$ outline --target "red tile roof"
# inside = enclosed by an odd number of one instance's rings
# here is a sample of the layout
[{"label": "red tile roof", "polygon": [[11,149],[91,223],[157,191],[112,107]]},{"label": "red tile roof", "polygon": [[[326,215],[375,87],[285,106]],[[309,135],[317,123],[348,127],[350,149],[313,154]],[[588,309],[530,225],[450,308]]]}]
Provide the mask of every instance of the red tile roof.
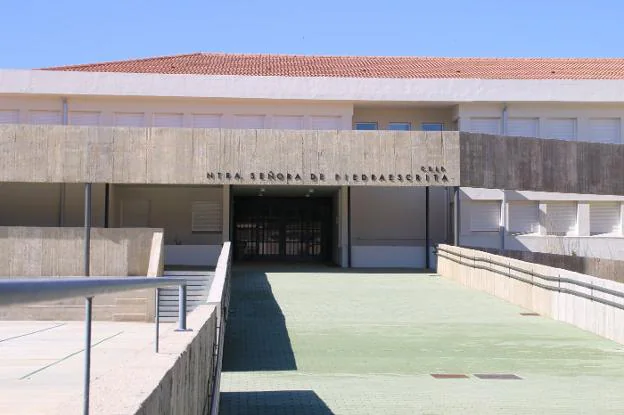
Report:
[{"label": "red tile roof", "polygon": [[199,53],[198,53],[179,55],[48,68],[44,70],[71,71],[138,73],[216,75],[317,77],[380,78],[456,78],[491,79],[624,79],[624,59],[616,58],[465,58],[323,56]]}]

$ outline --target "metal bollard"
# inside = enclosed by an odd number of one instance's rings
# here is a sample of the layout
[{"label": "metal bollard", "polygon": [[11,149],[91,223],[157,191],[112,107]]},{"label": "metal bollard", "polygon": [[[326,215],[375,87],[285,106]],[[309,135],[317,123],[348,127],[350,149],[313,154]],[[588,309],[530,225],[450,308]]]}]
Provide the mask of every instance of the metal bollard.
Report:
[{"label": "metal bollard", "polygon": [[183,284],[179,286],[179,297],[178,301],[179,309],[178,311],[179,315],[178,323],[178,327],[175,331],[190,331],[190,329],[187,329],[186,322],[186,305],[187,301],[186,296],[186,286],[187,285]]}]

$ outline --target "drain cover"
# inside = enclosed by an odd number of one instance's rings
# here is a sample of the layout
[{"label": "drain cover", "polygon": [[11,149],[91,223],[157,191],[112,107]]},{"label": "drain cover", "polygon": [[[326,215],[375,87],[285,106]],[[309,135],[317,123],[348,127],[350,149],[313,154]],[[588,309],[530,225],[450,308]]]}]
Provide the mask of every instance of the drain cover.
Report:
[{"label": "drain cover", "polygon": [[521,380],[522,378],[514,374],[475,374],[474,376],[480,379],[493,380]]},{"label": "drain cover", "polygon": [[468,378],[468,376],[464,374],[431,374],[431,376],[437,379],[459,379]]}]

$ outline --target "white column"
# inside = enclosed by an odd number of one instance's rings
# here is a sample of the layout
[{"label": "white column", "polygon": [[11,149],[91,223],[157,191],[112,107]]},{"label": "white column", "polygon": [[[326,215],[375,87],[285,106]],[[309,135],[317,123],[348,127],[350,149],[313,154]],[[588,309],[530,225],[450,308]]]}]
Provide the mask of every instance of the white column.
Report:
[{"label": "white column", "polygon": [[500,212],[500,222],[499,226],[500,238],[500,249],[503,250],[505,249],[505,241],[507,230],[507,196],[505,190],[502,190],[502,198]]},{"label": "white column", "polygon": [[538,234],[542,236],[543,236],[547,235],[548,231],[547,226],[547,218],[548,220],[547,211],[547,204],[543,202],[539,202],[538,207],[538,215],[539,227]]},{"label": "white column", "polygon": [[624,203],[620,203],[620,236],[624,236]]},{"label": "white column", "polygon": [[590,206],[588,202],[578,202],[577,209],[577,236],[590,236]]},{"label": "white column", "polygon": [[230,199],[231,185],[223,185],[222,190],[222,242],[230,241],[231,237],[230,232],[230,210],[231,208],[230,203]]}]

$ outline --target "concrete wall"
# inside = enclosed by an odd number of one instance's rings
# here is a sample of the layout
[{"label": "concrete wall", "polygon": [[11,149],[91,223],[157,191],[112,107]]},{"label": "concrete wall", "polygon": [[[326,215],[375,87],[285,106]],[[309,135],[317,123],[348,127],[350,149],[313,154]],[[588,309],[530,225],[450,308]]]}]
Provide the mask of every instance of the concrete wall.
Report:
[{"label": "concrete wall", "polygon": [[187,327],[193,331],[183,332],[174,332],[172,325],[162,326],[160,341],[160,352],[156,355],[151,347],[147,350],[143,350],[132,359],[122,362],[111,370],[106,377],[93,379],[91,385],[91,409],[93,413],[106,414],[164,415],[171,414],[204,415],[204,406],[208,407],[209,391],[213,381],[212,372],[214,367],[213,348],[216,333],[217,315],[214,305],[199,305],[187,318]]},{"label": "concrete wall", "polygon": [[500,136],[465,133],[461,132],[460,136],[461,158],[460,174],[462,187],[471,187],[516,190],[530,190],[552,192],[624,195],[624,181],[620,179],[624,174],[624,144],[606,144]]},{"label": "concrete wall", "polygon": [[0,127],[0,181],[25,182],[81,182],[130,184],[267,184],[399,186],[422,186],[427,185],[450,186],[459,184],[459,142],[457,132],[402,132],[245,130],[162,128],[124,128],[4,125]]},{"label": "concrete wall", "polygon": [[527,262],[540,264],[552,267],[559,268],[608,280],[624,283],[624,261],[620,260],[611,260],[607,259],[586,257],[537,252],[510,250],[501,251],[497,249],[483,249],[486,251],[494,254],[517,259]]},{"label": "concrete wall", "polygon": [[[470,249],[441,245],[438,254],[438,274],[471,288],[489,293],[524,308],[559,321],[565,322],[620,343],[624,345],[624,326],[620,323],[624,317],[624,310],[564,292],[559,292],[559,288],[572,290],[587,295],[592,295],[624,306],[624,299],[600,292],[593,289],[580,287],[572,284],[551,282],[540,279],[536,274],[565,278],[624,293],[624,284],[556,268],[526,262]],[[480,269],[474,265],[489,267],[502,272],[511,272],[513,276],[535,281],[555,290],[546,289],[485,269]],[[509,270],[510,266],[525,271],[521,272]],[[505,266],[493,265],[491,261],[503,263]],[[485,262],[475,261],[475,258],[485,260]],[[447,250],[456,255],[442,251]]]},{"label": "concrete wall", "polygon": [[421,130],[422,123],[442,123],[445,130],[457,130],[453,118],[453,107],[413,107],[363,106],[355,106],[353,113],[353,128],[355,128],[355,124],[359,122],[376,122],[379,130],[384,130],[388,129],[388,124],[395,122],[410,122],[412,130]]},{"label": "concrete wall", "polygon": [[[0,227],[0,278],[58,277],[83,276],[83,228],[62,228]],[[150,268],[150,260],[154,261],[162,255],[162,230],[154,229],[109,229],[93,228],[91,236],[91,253],[90,272],[92,276],[147,276],[149,272],[153,276],[162,275],[162,265],[159,260]],[[154,290],[148,289],[94,297],[93,307],[94,319],[99,320],[151,321],[154,316]],[[7,320],[79,320],[84,318],[84,306],[82,297],[54,302],[2,308],[0,312],[0,318]]]}]

